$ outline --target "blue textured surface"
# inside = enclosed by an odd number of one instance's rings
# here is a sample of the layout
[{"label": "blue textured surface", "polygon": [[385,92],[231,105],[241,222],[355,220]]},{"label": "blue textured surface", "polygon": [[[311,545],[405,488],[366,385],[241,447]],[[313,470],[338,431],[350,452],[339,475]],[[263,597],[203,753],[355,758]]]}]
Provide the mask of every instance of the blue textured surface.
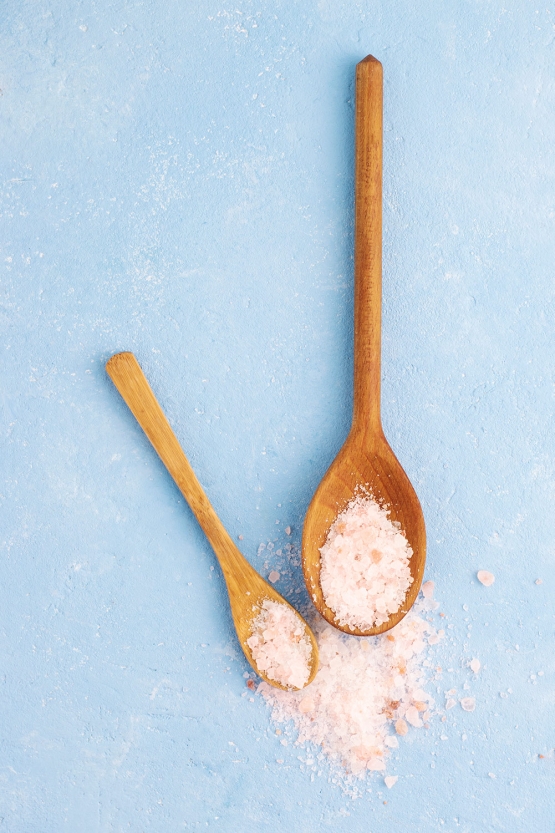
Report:
[{"label": "blue textured surface", "polygon": [[[524,0],[452,0],[439,4],[336,2],[87,2],[14,0],[3,5],[0,56],[2,139],[2,434],[0,830],[24,833],[199,830],[364,833],[459,831],[467,833],[554,831],[554,649],[555,574],[553,404],[555,213],[555,31],[552,11]],[[297,544],[310,496],[347,433],[351,406],[353,76],[355,63],[370,52],[383,61],[385,74],[383,416],[388,437],[421,496],[429,535],[428,569],[451,628],[439,656],[446,673],[441,690],[469,682],[478,707],[469,715],[456,708],[402,745],[391,768],[401,778],[389,793],[375,777],[371,794],[353,803],[335,786],[300,772],[296,749],[279,745],[263,702],[242,697],[246,665],[237,647],[215,559],[179,494],[104,373],[105,360],[120,349],[135,351],[224,523],[254,564],[260,541],[284,542],[287,523]],[[474,578],[478,568],[493,570],[497,583],[486,590]],[[484,666],[475,683],[465,665],[474,655]]]}]

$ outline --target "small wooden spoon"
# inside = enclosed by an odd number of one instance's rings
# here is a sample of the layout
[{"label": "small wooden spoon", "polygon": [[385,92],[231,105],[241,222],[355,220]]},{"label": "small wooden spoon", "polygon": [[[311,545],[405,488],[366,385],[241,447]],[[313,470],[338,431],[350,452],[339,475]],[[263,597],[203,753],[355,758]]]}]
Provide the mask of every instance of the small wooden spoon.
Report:
[{"label": "small wooden spoon", "polygon": [[106,370],[168,470],[196,517],[211,544],[220,564],[227,586],[233,620],[241,646],[247,659],[257,673],[270,685],[287,690],[284,686],[266,676],[257,666],[247,642],[253,631],[253,621],[260,611],[263,600],[271,600],[286,605],[299,617],[311,642],[312,648],[309,677],[306,686],[312,681],[318,669],[318,649],[314,635],[305,621],[291,605],[253,569],[235,545],[216,514],[194,473],[153,392],[135,356],[128,351],[114,355],[107,363]]},{"label": "small wooden spoon", "polygon": [[[369,55],[356,66],[355,153],[355,267],[354,354],[354,403],[352,427],[346,441],[321,482],[308,509],[303,529],[302,560],[306,584],[316,607],[328,622],[345,632],[361,636],[375,635],[390,629],[404,617],[416,599],[424,572],[426,545],[424,517],[416,493],[384,436],[380,415],[381,351],[382,188],[383,77],[382,64]],[[320,550],[336,517],[361,490],[368,492],[388,511],[390,520],[399,524],[413,552],[409,566],[413,580],[402,607],[380,626],[364,631],[339,624],[333,611],[326,605],[320,583]]]}]

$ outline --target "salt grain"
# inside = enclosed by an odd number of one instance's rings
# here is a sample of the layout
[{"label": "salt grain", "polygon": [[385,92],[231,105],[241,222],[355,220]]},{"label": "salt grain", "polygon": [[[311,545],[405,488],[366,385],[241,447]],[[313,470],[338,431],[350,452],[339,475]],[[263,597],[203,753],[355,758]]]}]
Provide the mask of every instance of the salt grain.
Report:
[{"label": "salt grain", "polygon": [[326,603],[334,612],[339,623],[365,631],[385,623],[401,606],[413,581],[409,565],[412,551],[404,535],[388,517],[388,512],[370,497],[356,497],[338,517],[330,528],[325,544],[320,550],[321,556],[320,582]]},{"label": "salt grain", "polygon": [[435,586],[433,581],[428,581],[423,584],[421,589],[424,597],[429,599],[433,599],[434,586]]},{"label": "salt grain", "polygon": [[384,778],[384,782],[388,789],[390,789],[396,784],[398,780],[398,776],[387,776]]},{"label": "salt grain", "polygon": [[272,583],[276,583],[280,578],[280,573],[274,570],[272,570],[268,576],[268,580]]},{"label": "salt grain", "polygon": [[484,586],[488,587],[492,585],[495,580],[495,576],[491,572],[483,570],[477,571],[477,578]]},{"label": "salt grain", "polygon": [[[361,778],[369,771],[384,772],[391,749],[399,747],[399,738],[423,727],[423,717],[429,718],[435,702],[425,689],[427,681],[423,665],[427,648],[426,638],[434,632],[433,625],[426,621],[413,609],[394,629],[386,634],[365,639],[347,636],[319,618],[313,625],[320,651],[320,670],[308,689],[302,692],[284,692],[263,683],[257,689],[271,707],[273,721],[284,725],[293,720],[298,745],[314,744],[338,770],[340,778],[356,776]],[[431,603],[423,598],[418,604],[429,612]]]},{"label": "salt grain", "polygon": [[481,662],[477,659],[472,659],[470,663],[469,662],[469,666],[474,673],[478,673],[481,667]]},{"label": "salt grain", "polygon": [[461,698],[460,702],[462,709],[468,712],[471,712],[475,710],[475,699],[470,697],[466,698]]},{"label": "salt grain", "polygon": [[287,605],[266,599],[262,604],[262,609],[253,622],[253,631],[247,642],[257,668],[269,678],[285,686],[299,689],[304,687],[310,675],[310,662],[312,651],[312,646],[302,622],[296,613]]}]

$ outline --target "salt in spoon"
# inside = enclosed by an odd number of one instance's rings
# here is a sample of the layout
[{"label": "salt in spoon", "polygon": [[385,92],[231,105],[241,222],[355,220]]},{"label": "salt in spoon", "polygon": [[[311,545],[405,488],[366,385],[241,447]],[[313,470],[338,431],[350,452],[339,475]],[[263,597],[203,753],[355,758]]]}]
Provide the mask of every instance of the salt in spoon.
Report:
[{"label": "salt in spoon", "polygon": [[[330,624],[348,633],[360,636],[376,635],[392,628],[404,617],[413,604],[419,592],[425,565],[426,541],[424,518],[418,498],[407,476],[386,440],[381,423],[380,405],[381,367],[382,195],[383,72],[381,63],[370,55],[356,66],[355,146],[354,331],[354,401],[352,425],[346,441],[321,482],[309,506],[304,524],[302,544],[302,564],[308,591],[317,609]],[[370,494],[377,503],[387,510],[390,520],[399,526],[412,550],[409,567],[413,579],[402,605],[385,623],[364,631],[338,622],[335,613],[326,605],[320,582],[320,551],[336,518],[354,498],[365,493]]]},{"label": "salt in spoon", "polygon": [[314,635],[306,622],[288,602],[258,574],[239,551],[216,514],[193,471],[135,356],[130,351],[114,355],[106,364],[107,372],[155,449],[189,505],[206,535],[218,559],[227,585],[232,615],[239,641],[247,659],[258,675],[271,685],[286,690],[298,690],[293,686],[287,687],[270,678],[258,668],[247,641],[253,632],[253,622],[261,610],[262,603],[267,600],[285,605],[292,610],[302,623],[312,648],[310,663],[310,673],[306,685],[312,681],[318,669],[318,649]]}]

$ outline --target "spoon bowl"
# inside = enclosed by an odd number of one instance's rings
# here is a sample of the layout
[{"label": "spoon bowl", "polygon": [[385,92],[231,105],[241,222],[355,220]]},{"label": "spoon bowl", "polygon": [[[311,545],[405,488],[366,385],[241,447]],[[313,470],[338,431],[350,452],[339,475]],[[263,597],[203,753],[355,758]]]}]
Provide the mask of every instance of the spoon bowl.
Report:
[{"label": "spoon bowl", "polygon": [[108,362],[105,369],[165,465],[190,507],[213,548],[222,570],[228,591],[232,616],[239,641],[247,659],[258,675],[270,685],[285,690],[299,690],[293,686],[287,687],[272,679],[259,669],[247,641],[253,633],[253,623],[260,612],[264,601],[268,600],[285,605],[298,617],[311,644],[310,674],[305,686],[312,682],[318,669],[318,648],[314,634],[304,619],[278,592],[259,575],[239,551],[216,514],[193,471],[150,386],[135,356],[128,351],[114,355]]},{"label": "spoon bowl", "polygon": [[[382,132],[383,71],[380,62],[369,55],[356,66],[355,149],[355,253],[354,400],[352,428],[343,446],[322,480],[309,506],[303,528],[302,553],[303,570],[309,593],[317,609],[328,622],[344,632],[360,636],[375,635],[389,630],[405,616],[418,595],[425,566],[426,542],[424,518],[416,493],[385,437],[381,423],[380,402],[381,372]],[[402,531],[412,551],[409,566],[413,581],[400,608],[383,624],[364,631],[338,623],[334,612],[326,604],[320,582],[320,551],[337,516],[359,495],[369,495],[388,512],[389,519]]]}]

